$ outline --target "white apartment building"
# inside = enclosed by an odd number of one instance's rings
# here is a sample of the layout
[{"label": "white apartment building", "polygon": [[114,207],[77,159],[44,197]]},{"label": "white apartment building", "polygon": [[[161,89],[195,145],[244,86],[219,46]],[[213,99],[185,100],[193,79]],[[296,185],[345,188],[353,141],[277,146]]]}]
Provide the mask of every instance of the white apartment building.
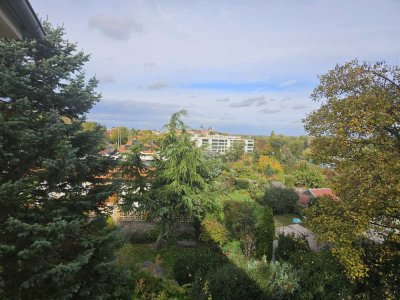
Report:
[{"label": "white apartment building", "polygon": [[254,139],[247,139],[236,136],[211,135],[200,136],[195,134],[192,139],[196,142],[196,146],[200,147],[205,145],[213,152],[220,153],[224,153],[231,147],[236,143],[244,143],[244,149],[245,153],[252,153],[254,150]]}]

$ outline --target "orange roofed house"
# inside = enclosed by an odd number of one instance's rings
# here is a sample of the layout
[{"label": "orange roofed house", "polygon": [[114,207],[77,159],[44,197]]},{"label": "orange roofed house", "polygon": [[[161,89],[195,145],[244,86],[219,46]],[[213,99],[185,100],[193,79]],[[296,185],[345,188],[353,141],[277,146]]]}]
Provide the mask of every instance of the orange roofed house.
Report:
[{"label": "orange roofed house", "polygon": [[309,203],[316,199],[316,198],[325,196],[330,197],[335,201],[338,197],[334,194],[330,188],[317,188],[315,189],[309,189],[301,193],[299,199],[299,205],[304,207],[308,207]]}]

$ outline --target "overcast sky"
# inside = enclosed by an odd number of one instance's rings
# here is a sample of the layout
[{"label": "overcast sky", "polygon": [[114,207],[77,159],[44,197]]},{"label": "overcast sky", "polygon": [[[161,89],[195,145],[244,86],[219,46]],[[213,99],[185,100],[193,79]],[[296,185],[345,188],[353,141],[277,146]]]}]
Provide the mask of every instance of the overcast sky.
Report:
[{"label": "overcast sky", "polygon": [[353,1],[349,0],[319,1],[315,0],[235,1],[206,1],[100,0],[29,0],[37,14],[55,24],[64,24],[68,39],[78,43],[78,47],[91,54],[91,60],[86,67],[87,76],[95,75],[100,81],[98,89],[102,94],[102,100],[90,112],[88,119],[99,122],[109,127],[123,125],[130,127],[146,129],[160,129],[167,121],[171,113],[185,108],[188,112],[187,124],[195,128],[212,126],[218,130],[232,133],[255,134],[268,134],[273,130],[278,133],[293,135],[305,134],[301,120],[320,104],[311,102],[309,96],[318,81],[318,76],[325,73],[336,65],[355,58],[368,61],[385,60],[389,63],[398,65],[400,61],[400,0]]}]

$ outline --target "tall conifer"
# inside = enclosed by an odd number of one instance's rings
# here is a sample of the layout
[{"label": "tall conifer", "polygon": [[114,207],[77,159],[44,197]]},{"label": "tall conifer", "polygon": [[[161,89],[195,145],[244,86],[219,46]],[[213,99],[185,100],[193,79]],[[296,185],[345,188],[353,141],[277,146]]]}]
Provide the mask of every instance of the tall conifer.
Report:
[{"label": "tall conifer", "polygon": [[91,130],[83,130],[82,124],[89,109],[101,98],[94,90],[98,82],[94,78],[86,80],[83,68],[89,57],[63,38],[63,28],[51,28],[50,24],[45,24],[47,35],[44,41],[20,40],[0,40],[0,47],[0,298],[13,299],[104,299],[112,294],[115,280],[110,280],[115,274],[112,256],[117,242],[114,231],[106,227],[106,207],[104,203],[110,192],[110,185],[103,179],[109,168],[109,163],[99,155],[102,134],[100,126]]}]

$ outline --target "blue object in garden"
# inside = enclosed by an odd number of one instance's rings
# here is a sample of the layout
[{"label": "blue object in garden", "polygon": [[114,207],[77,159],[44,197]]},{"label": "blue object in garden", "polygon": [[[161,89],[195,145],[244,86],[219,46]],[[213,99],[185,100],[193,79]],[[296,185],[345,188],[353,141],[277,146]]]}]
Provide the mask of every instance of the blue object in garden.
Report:
[{"label": "blue object in garden", "polygon": [[301,223],[301,220],[298,218],[293,218],[292,221],[293,223],[297,224]]}]

